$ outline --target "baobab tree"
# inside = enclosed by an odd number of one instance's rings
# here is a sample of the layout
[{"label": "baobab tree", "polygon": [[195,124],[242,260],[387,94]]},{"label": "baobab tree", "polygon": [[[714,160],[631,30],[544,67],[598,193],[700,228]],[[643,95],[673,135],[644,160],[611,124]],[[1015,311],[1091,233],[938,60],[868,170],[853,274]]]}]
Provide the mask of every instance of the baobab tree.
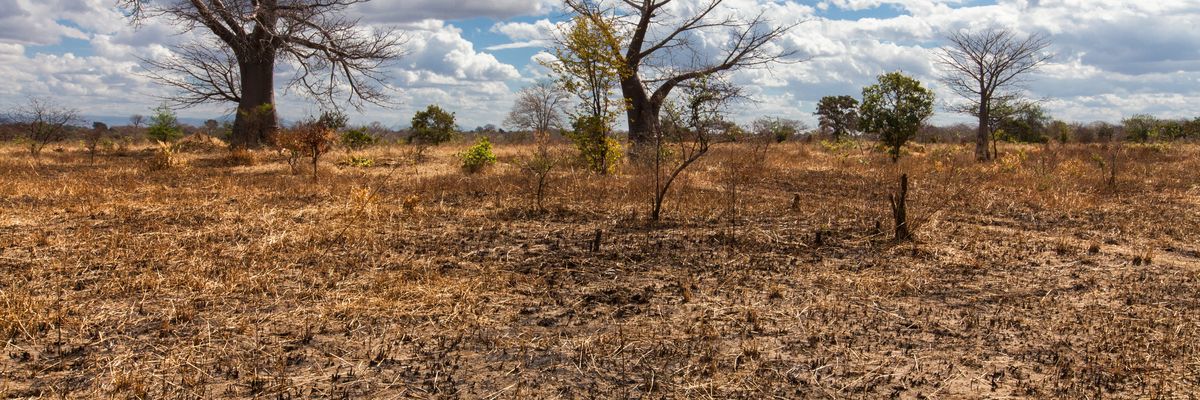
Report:
[{"label": "baobab tree", "polygon": [[997,103],[1012,102],[1019,96],[1013,91],[1022,84],[1026,75],[1034,71],[1052,57],[1044,51],[1051,45],[1045,34],[1035,34],[1022,38],[1009,29],[991,29],[978,32],[961,31],[951,34],[947,39],[950,44],[942,48],[937,63],[945,70],[941,81],[969,102],[955,110],[976,116],[979,122],[976,138],[976,158],[981,161],[991,160],[995,155],[988,150],[993,108]]},{"label": "baobab tree", "polygon": [[[598,21],[619,21],[621,31],[611,51],[620,55],[621,70],[620,89],[627,104],[626,111],[630,140],[635,146],[651,144],[658,125],[660,113],[671,92],[685,82],[728,71],[764,66],[789,59],[795,52],[768,45],[786,34],[794,25],[772,26],[762,13],[750,19],[741,19],[731,16],[717,16],[724,0],[706,0],[696,8],[677,7],[671,11],[691,10],[689,15],[674,15],[665,8],[675,0],[624,0],[609,8],[595,0],[565,0],[567,9],[576,16]],[[721,47],[711,56],[697,44],[700,34],[708,41],[722,39]]]},{"label": "baobab tree", "polygon": [[186,106],[212,102],[230,102],[238,104],[232,135],[232,144],[236,147],[256,147],[268,141],[267,134],[275,128],[276,110],[273,106],[276,68],[280,62],[291,63],[297,72],[287,85],[327,106],[337,107],[341,100],[359,109],[366,103],[387,104],[384,76],[378,72],[387,62],[401,55],[404,39],[390,30],[371,29],[344,15],[347,8],[369,0],[116,0],[136,24],[146,18],[165,18],[184,31],[200,31],[212,34],[207,39],[179,46],[173,57],[150,62],[151,76],[179,91],[172,99],[175,105]]}]

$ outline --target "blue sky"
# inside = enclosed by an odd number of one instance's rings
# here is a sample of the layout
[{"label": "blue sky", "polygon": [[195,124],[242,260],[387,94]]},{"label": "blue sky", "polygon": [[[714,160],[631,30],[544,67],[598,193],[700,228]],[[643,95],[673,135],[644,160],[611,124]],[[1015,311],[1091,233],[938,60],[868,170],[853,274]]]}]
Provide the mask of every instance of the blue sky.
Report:
[{"label": "blue sky", "polygon": [[[1026,95],[1041,100],[1053,116],[1069,121],[1116,120],[1139,112],[1169,117],[1200,117],[1200,26],[1200,2],[1195,0],[1155,1],[1113,0],[725,0],[721,13],[745,19],[765,10],[774,23],[803,22],[779,43],[780,49],[797,50],[808,61],[730,74],[729,79],[746,87],[756,101],[730,110],[735,121],[746,123],[764,115],[812,121],[814,103],[823,95],[856,95],[879,74],[902,69],[934,89],[943,108],[961,101],[936,81],[941,73],[932,61],[943,36],[956,30],[1006,27],[1022,33],[1050,34],[1054,59],[1025,85]],[[351,115],[355,123],[378,121],[391,126],[404,126],[415,110],[433,102],[456,112],[463,127],[502,123],[517,90],[546,74],[536,61],[555,22],[563,20],[558,0],[375,0],[352,11],[364,24],[397,26],[409,36],[408,54],[386,72],[400,106],[391,109],[369,108]],[[172,45],[188,39],[165,21],[150,21],[135,30],[112,6],[112,0],[0,0],[0,75],[10,82],[0,88],[0,108],[7,108],[31,96],[44,97],[94,116],[123,116],[150,111],[168,91],[141,75],[140,58],[168,57]],[[303,96],[281,92],[278,101],[285,118],[297,118],[320,110]],[[212,105],[179,111],[184,117],[205,118],[224,115],[230,105]],[[942,109],[933,122],[954,123],[969,119]],[[683,8],[701,0],[675,0]]]}]

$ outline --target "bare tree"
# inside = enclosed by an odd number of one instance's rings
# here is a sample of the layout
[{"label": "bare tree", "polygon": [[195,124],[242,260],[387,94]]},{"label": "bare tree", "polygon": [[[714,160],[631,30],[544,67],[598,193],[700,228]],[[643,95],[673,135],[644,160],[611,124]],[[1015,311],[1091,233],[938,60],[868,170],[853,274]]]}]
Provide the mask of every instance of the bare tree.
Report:
[{"label": "bare tree", "polygon": [[9,122],[17,125],[21,129],[31,155],[35,158],[40,156],[42,149],[48,144],[64,140],[67,136],[69,127],[73,124],[80,122],[79,111],[74,109],[60,106],[48,100],[36,98],[30,98],[26,103],[11,110],[6,118]]},{"label": "bare tree", "polygon": [[562,127],[563,121],[561,110],[570,96],[552,81],[543,80],[521,90],[517,95],[517,99],[504,124],[510,128],[534,131],[534,136],[540,139],[543,135],[547,135],[552,129],[558,129]]},{"label": "bare tree", "polygon": [[1016,33],[1008,29],[991,29],[979,32],[959,31],[946,38],[951,44],[942,48],[937,61],[945,71],[941,81],[967,100],[968,104],[955,110],[977,116],[979,123],[976,138],[976,159],[986,161],[993,157],[988,148],[991,131],[991,114],[994,104],[999,101],[1012,101],[1018,96],[1013,90],[1020,87],[1025,76],[1049,60],[1052,56],[1044,52],[1051,44],[1045,34],[1036,34],[1023,38],[1018,37]]},{"label": "bare tree", "polygon": [[145,120],[145,116],[140,114],[134,114],[129,117],[129,121],[135,130],[139,128],[143,124]]},{"label": "bare tree", "polygon": [[[366,103],[387,104],[384,77],[379,71],[387,62],[401,55],[404,39],[390,30],[374,30],[358,26],[360,21],[343,16],[346,8],[369,0],[118,0],[118,4],[137,22],[147,18],[167,18],[185,31],[206,30],[217,38],[209,42],[201,41],[182,46],[174,57],[149,63],[159,81],[179,90],[174,98],[176,105],[185,106],[209,102],[237,102],[237,109],[231,143],[236,147],[256,147],[268,141],[268,135],[276,127],[274,107],[263,107],[274,103],[274,73],[278,62],[291,62],[297,72],[287,85],[334,108],[340,98],[357,108]],[[249,119],[264,119],[255,123]]]},{"label": "bare tree", "polygon": [[[613,50],[621,54],[624,65],[620,83],[622,93],[627,103],[626,110],[630,140],[636,145],[652,144],[662,108],[671,92],[682,83],[726,71],[763,66],[782,61],[794,55],[794,51],[780,51],[768,45],[791,30],[795,25],[772,27],[762,13],[748,20],[714,16],[724,0],[706,0],[689,16],[672,16],[663,8],[675,0],[621,0],[614,8],[606,8],[596,0],[565,0],[567,6],[574,14],[598,21],[609,15],[618,16],[616,20],[624,22],[621,42]],[[721,35],[727,37],[716,57],[706,56],[695,42],[698,35],[705,35],[707,40],[713,40]]]}]

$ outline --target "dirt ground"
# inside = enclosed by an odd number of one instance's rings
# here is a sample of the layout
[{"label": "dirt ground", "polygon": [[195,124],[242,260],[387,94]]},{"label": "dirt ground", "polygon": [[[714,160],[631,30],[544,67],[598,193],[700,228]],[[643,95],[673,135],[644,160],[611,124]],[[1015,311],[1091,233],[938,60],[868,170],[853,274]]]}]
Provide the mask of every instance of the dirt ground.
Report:
[{"label": "dirt ground", "polygon": [[[976,164],[968,146],[914,145],[896,166],[868,147],[791,143],[770,147],[762,158],[745,145],[721,145],[674,184],[662,222],[647,222],[653,181],[646,172],[628,166],[615,176],[601,176],[562,166],[551,177],[545,211],[536,210],[531,179],[518,165],[531,146],[500,143],[498,165],[479,175],[462,174],[453,155],[467,144],[435,148],[424,163],[412,165],[406,146],[392,145],[362,151],[376,163],[366,168],[339,165],[343,151],[326,156],[318,181],[290,171],[274,152],[259,152],[256,165],[235,165],[224,151],[182,154],[185,165],[152,171],[149,151],[100,155],[92,165],[75,145],[33,161],[16,146],[0,147],[0,398],[676,398],[1197,398],[1200,385],[1200,145],[1005,146],[1000,161]],[[895,243],[888,200],[902,172],[913,180],[909,208],[917,240]]]}]

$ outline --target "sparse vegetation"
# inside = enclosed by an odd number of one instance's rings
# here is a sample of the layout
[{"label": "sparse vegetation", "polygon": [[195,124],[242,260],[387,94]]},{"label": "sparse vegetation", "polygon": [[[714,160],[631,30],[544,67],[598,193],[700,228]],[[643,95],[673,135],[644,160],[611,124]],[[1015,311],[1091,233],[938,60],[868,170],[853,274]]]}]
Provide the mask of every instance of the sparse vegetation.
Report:
[{"label": "sparse vegetation", "polygon": [[[36,17],[62,25],[55,35],[94,37],[95,55],[54,54],[76,43],[0,37],[5,59],[46,62],[54,77],[30,86],[23,71],[6,94],[64,90],[87,112],[111,114],[131,99],[95,106],[78,99],[112,97],[113,81],[136,93],[144,80],[114,79],[129,66],[102,64],[118,51],[141,55],[146,77],[175,89],[150,119],[132,115],[129,126],[78,126],[78,111],[35,99],[0,120],[0,398],[66,399],[636,398],[657,399],[1193,398],[1200,390],[1200,146],[1200,119],[1181,119],[1178,110],[1090,124],[1054,120],[1042,105],[1074,118],[1087,112],[1067,105],[1184,104],[1190,98],[1157,96],[1153,86],[1178,83],[1188,62],[1137,55],[1133,69],[1120,45],[1099,56],[1070,45],[1071,59],[1035,76],[1079,79],[1054,88],[1075,98],[1038,100],[1020,84],[1051,57],[1046,23],[1025,39],[1004,28],[969,32],[958,18],[928,24],[912,5],[862,39],[839,42],[793,30],[802,18],[861,7],[828,1],[806,6],[790,1],[560,0],[555,17],[495,24],[491,30],[514,41],[481,46],[439,11],[414,14],[364,0],[116,0],[103,14],[172,23],[186,36],[166,42],[106,38],[91,1],[62,20]],[[827,96],[816,104],[817,130],[789,117],[812,111],[811,97],[797,97],[797,87],[840,89],[866,71],[904,66],[925,77],[930,34],[951,33],[934,62],[944,68],[940,87],[963,97],[941,106],[976,117],[979,123],[932,126],[934,92],[901,71],[882,75],[861,96]],[[405,87],[408,99],[449,102],[474,129],[461,131],[455,113],[434,104],[415,112],[407,129],[394,113],[348,130],[350,122],[379,111],[393,87]],[[318,103],[321,115],[283,123],[274,100],[277,87]],[[829,69],[834,54],[867,50],[896,65]],[[178,119],[172,108],[228,102],[234,118]],[[1115,70],[1129,99],[1091,95],[1079,87]],[[543,46],[530,68],[517,68],[487,52]],[[517,82],[526,82],[500,128],[495,99]],[[857,22],[816,17],[819,28],[859,34]],[[770,71],[800,53],[821,65]],[[761,118],[740,127],[743,94]],[[421,33],[401,35],[382,24],[403,13],[404,27]],[[417,60],[392,66],[411,39]],[[293,75],[286,88],[273,82],[283,71]],[[898,22],[925,24],[913,35]],[[33,15],[4,20],[25,27]]]},{"label": "sparse vegetation", "polygon": [[[523,398],[627,392],[632,396],[722,397],[885,397],[938,393],[939,397],[997,396],[1075,398],[1095,395],[1167,397],[1197,391],[1191,360],[1200,350],[1197,304],[1200,218],[1195,218],[1194,172],[1200,167],[1200,147],[1183,143],[1160,149],[1126,146],[1118,185],[1107,189],[1091,158],[1098,145],[1000,145],[1005,154],[1029,154],[1009,171],[974,162],[969,146],[933,143],[901,160],[910,177],[907,219],[927,221],[915,240],[898,244],[875,228],[892,217],[886,198],[898,188],[890,159],[880,152],[828,154],[813,143],[762,144],[749,139],[713,147],[677,185],[666,222],[651,230],[625,217],[646,207],[646,181],[628,172],[596,180],[583,170],[556,169],[555,206],[526,218],[532,188],[507,161],[536,150],[533,144],[498,145],[493,173],[463,176],[451,147],[435,148],[430,161],[391,180],[387,168],[329,169],[318,184],[281,174],[278,160],[228,168],[224,152],[174,154],[189,166],[186,174],[142,174],[138,166],[152,155],[135,147],[127,158],[101,154],[93,167],[82,152],[56,155],[53,174],[38,173],[15,146],[0,146],[0,264],[0,334],[4,336],[0,392],[9,397],[285,397],[299,393],[367,398],[402,397],[416,388],[482,399],[499,392]],[[363,149],[362,157],[393,160],[403,144]],[[1052,150],[1057,168],[1039,168]],[[600,250],[590,251],[602,230]]]},{"label": "sparse vegetation", "polygon": [[94,163],[96,154],[99,148],[109,131],[109,127],[105,124],[101,122],[94,122],[91,130],[84,135],[84,145],[89,157],[89,163]]}]

